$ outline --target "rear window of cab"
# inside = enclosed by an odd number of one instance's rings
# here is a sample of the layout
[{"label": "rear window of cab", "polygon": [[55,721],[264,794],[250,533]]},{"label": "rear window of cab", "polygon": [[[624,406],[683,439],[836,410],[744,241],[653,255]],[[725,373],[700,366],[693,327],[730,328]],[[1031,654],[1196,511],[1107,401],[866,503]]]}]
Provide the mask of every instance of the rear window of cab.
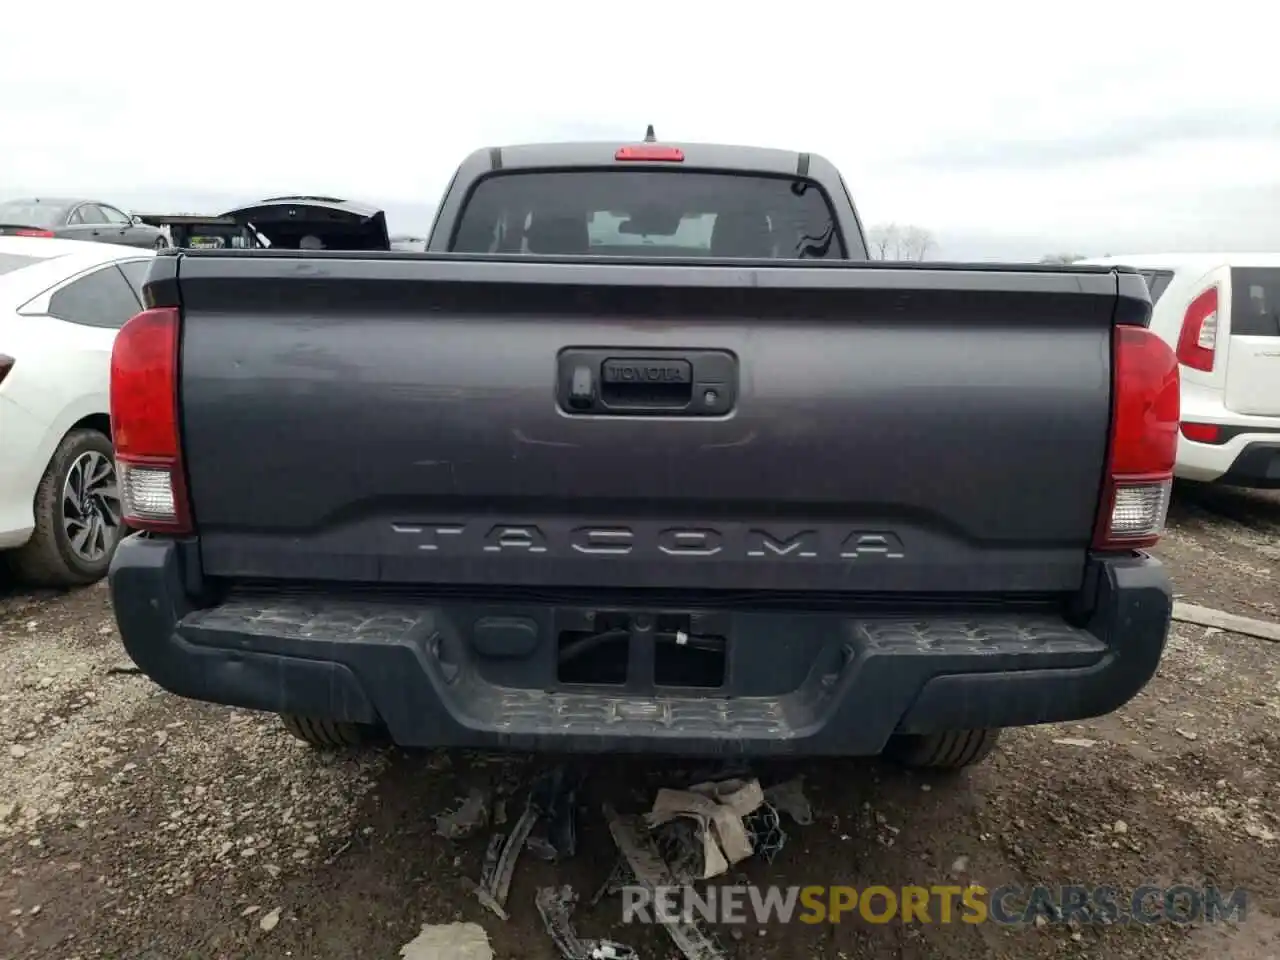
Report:
[{"label": "rear window of cab", "polygon": [[690,171],[648,171],[629,169],[492,173],[476,185],[466,202],[449,249],[457,252],[788,259],[845,259],[845,248],[829,199],[821,187],[806,178]]}]

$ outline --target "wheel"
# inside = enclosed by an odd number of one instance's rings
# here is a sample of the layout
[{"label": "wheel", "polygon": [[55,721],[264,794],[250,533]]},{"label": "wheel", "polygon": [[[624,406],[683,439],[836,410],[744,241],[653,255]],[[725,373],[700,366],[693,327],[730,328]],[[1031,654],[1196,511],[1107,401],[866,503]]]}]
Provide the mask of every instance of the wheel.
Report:
[{"label": "wheel", "polygon": [[154,242],[153,249],[157,250],[162,250],[168,247],[168,240],[163,236],[158,236]]},{"label": "wheel", "polygon": [[35,527],[30,540],[12,554],[9,564],[18,578],[33,586],[66,587],[91,584],[105,576],[123,531],[112,444],[108,437],[94,429],[74,429],[61,440],[36,490],[34,501]]},{"label": "wheel", "polygon": [[314,747],[328,749],[342,749],[370,745],[379,739],[375,728],[361,724],[325,720],[292,714],[280,714],[283,724],[290,734]]},{"label": "wheel", "polygon": [[902,735],[892,738],[886,750],[886,756],[907,767],[947,770],[957,770],[978,763],[990,754],[998,742],[1001,731],[997,729],[951,731],[925,735]]}]

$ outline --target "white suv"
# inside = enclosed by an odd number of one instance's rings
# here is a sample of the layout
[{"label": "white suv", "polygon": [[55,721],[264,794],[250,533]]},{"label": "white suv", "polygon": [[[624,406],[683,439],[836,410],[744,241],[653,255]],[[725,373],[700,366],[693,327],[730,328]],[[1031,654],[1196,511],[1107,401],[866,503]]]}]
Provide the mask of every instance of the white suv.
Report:
[{"label": "white suv", "polygon": [[1176,350],[1181,374],[1181,423],[1175,475],[1191,480],[1260,488],[1280,488],[1280,253],[1224,254],[1119,255],[1081,262],[1134,268],[1144,274],[1154,306],[1151,329]]}]

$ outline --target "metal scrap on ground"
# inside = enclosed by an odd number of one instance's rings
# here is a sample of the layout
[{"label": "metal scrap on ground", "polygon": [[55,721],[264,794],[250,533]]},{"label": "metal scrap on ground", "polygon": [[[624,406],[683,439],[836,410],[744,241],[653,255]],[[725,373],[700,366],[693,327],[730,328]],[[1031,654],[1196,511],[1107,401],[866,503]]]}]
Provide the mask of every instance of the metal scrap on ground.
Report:
[{"label": "metal scrap on ground", "polygon": [[566,960],[638,960],[638,955],[632,947],[610,940],[584,940],[578,936],[572,925],[571,912],[578,898],[570,885],[559,887],[543,887],[538,890],[535,897],[535,903],[549,935]]},{"label": "metal scrap on ground", "polygon": [[[645,888],[653,895],[660,888],[671,888],[680,885],[658,851],[640,817],[620,815],[606,804],[604,812],[611,834],[630,871],[632,882]],[[671,917],[664,914],[656,918],[661,922],[672,940],[688,960],[725,960],[725,954],[712,938],[691,921],[686,922],[684,917]]]},{"label": "metal scrap on ground", "polygon": [[[660,887],[687,886],[717,874],[721,863],[744,859],[737,854],[744,850],[771,862],[787,841],[778,810],[766,798],[770,793],[786,802],[797,822],[812,821],[812,812],[799,780],[777,785],[769,791],[761,791],[758,780],[734,778],[697,784],[687,790],[660,791],[649,814],[642,818],[621,816],[606,805],[604,813],[622,857],[593,899],[593,904],[629,885],[640,885],[651,892]],[[687,960],[721,960],[725,955],[718,943],[689,917],[661,917],[657,918]],[[730,827],[726,810],[737,817],[738,827]],[[707,801],[723,810],[710,809]],[[726,836],[730,850],[724,848]]]},{"label": "metal scrap on ground", "polygon": [[577,791],[580,784],[579,776],[569,774],[563,767],[557,767],[537,781],[530,793],[529,803],[537,812],[538,818],[526,844],[529,851],[540,859],[550,862],[555,862],[575,856],[577,843],[576,824]]},{"label": "metal scrap on ground", "polygon": [[[569,776],[562,767],[558,767],[539,779],[531,788],[525,809],[509,834],[495,833],[491,838],[485,856],[480,882],[474,889],[481,903],[502,919],[508,919],[505,907],[516,862],[520,853],[528,846],[540,858],[553,861],[572,856],[576,850],[576,779]],[[533,836],[534,827],[541,822],[546,829]]]},{"label": "metal scrap on ground", "polygon": [[476,890],[480,902],[504,920],[508,919],[505,906],[516,861],[533,827],[538,813],[528,805],[508,835],[494,834],[491,838],[486,854],[480,882]]}]

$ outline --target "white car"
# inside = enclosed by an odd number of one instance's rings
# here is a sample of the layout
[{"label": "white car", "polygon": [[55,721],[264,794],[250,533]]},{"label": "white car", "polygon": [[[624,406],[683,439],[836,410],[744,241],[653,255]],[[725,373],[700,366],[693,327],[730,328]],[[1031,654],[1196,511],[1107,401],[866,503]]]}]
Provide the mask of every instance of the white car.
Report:
[{"label": "white car", "polygon": [[141,288],[154,253],[124,246],[44,238],[0,237],[0,550],[20,579],[35,586],[69,586],[94,582],[105,575],[122,531],[109,419],[109,359],[117,329],[141,309]]},{"label": "white car", "polygon": [[1130,266],[1144,274],[1154,304],[1151,329],[1174,348],[1181,366],[1181,421],[1175,475],[1189,480],[1258,488],[1280,488],[1280,253],[1221,253],[1117,256],[1081,262]]}]

